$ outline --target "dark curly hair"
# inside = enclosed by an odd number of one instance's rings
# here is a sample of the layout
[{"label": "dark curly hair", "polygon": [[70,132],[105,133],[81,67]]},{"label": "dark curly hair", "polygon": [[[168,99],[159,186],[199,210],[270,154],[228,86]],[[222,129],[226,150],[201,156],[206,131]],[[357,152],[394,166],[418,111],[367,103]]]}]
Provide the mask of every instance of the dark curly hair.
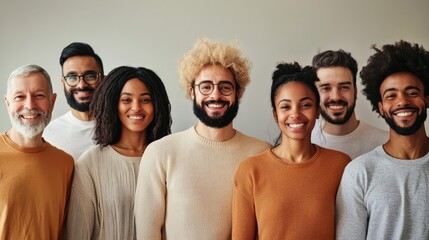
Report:
[{"label": "dark curly hair", "polygon": [[95,59],[96,63],[100,70],[102,75],[104,75],[104,70],[102,61],[100,57],[95,53],[93,49],[89,44],[80,42],[73,42],[64,48],[61,53],[60,57],[59,62],[62,68],[63,68],[64,63],[68,58],[76,56],[87,56],[92,57]]},{"label": "dark curly hair", "polygon": [[424,86],[424,94],[425,96],[429,95],[429,52],[427,51],[421,46],[401,40],[393,44],[388,44],[379,49],[374,45],[371,48],[377,52],[368,58],[368,64],[361,70],[360,75],[364,88],[362,92],[370,102],[372,106],[372,110],[379,113],[378,104],[381,100],[380,87],[383,81],[390,75],[400,72],[408,72],[413,74],[421,80]]},{"label": "dark curly hair", "polygon": [[[303,68],[296,62],[291,63],[281,63],[277,65],[275,70],[272,75],[271,96],[271,104],[274,111],[275,111],[275,97],[279,88],[285,84],[292,82],[299,82],[305,84],[313,93],[315,95],[316,107],[319,108],[320,100],[320,96],[315,84],[318,79],[315,70],[311,66],[307,66]],[[275,139],[274,144],[276,146],[280,143],[281,137],[281,133],[280,136]]]},{"label": "dark curly hair", "polygon": [[150,92],[154,108],[154,118],[147,128],[147,139],[148,143],[159,139],[171,133],[171,126],[172,122],[171,115],[171,107],[165,87],[162,81],[152,70],[141,67],[136,68],[126,66],[122,66],[112,70],[107,76],[94,93],[94,98],[90,106],[90,114],[96,121],[94,137],[95,142],[102,147],[116,143],[120,140],[122,125],[118,115],[118,106],[120,94],[126,82],[131,79],[136,78],[145,84]]},{"label": "dark curly hair", "polygon": [[358,66],[356,60],[352,57],[350,53],[341,49],[337,51],[330,50],[322,52],[313,57],[312,64],[312,65],[316,72],[319,68],[330,67],[344,67],[350,70],[352,74],[353,78],[353,83],[356,88],[356,77],[358,69]]}]

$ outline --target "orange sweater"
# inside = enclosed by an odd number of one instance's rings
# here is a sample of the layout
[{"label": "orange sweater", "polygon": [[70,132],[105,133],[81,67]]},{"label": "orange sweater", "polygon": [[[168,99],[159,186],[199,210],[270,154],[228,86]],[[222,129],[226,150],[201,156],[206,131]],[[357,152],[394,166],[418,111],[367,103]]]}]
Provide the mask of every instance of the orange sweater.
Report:
[{"label": "orange sweater", "polygon": [[334,216],[335,198],[344,168],[349,163],[350,159],[347,155],[340,152],[323,148],[316,146],[316,153],[309,161],[299,164],[287,164],[272,154],[270,149],[258,155],[241,162],[237,169],[234,179],[233,212],[233,220],[232,239],[236,240],[251,239],[267,239],[271,240],[280,239],[334,239],[335,232],[334,227]]},{"label": "orange sweater", "polygon": [[32,148],[25,148],[21,147],[12,141],[5,133],[0,135],[0,239],[61,239],[61,233],[65,216],[66,204],[74,166],[74,162],[72,157],[61,150],[54,147],[47,142],[42,147]]}]

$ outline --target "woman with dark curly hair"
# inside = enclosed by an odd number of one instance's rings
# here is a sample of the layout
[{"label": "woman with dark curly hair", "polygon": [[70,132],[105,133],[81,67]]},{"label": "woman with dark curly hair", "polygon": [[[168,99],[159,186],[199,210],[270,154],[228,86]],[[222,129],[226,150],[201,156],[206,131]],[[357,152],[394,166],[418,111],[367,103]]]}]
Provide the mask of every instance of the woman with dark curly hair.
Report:
[{"label": "woman with dark curly hair", "polygon": [[87,150],[78,160],[76,164],[67,218],[66,235],[67,239],[135,239],[134,216],[134,198],[140,160],[145,149],[148,144],[171,133],[171,125],[170,104],[164,85],[159,77],[151,70],[142,67],[138,68],[122,66],[112,70],[98,88],[90,107],[90,113],[96,121],[94,139],[97,145]]},{"label": "woman with dark curly hair", "polygon": [[255,239],[334,239],[334,215],[335,197],[343,171],[350,159],[346,154],[333,150],[323,148],[311,143],[311,133],[319,114],[320,97],[314,83],[317,78],[316,73],[309,67],[302,68],[297,62],[290,64],[279,64],[273,74],[273,81],[271,89],[271,101],[274,118],[282,132],[275,142],[275,146],[258,155],[242,161],[239,165],[234,178],[232,239],[236,240]]}]

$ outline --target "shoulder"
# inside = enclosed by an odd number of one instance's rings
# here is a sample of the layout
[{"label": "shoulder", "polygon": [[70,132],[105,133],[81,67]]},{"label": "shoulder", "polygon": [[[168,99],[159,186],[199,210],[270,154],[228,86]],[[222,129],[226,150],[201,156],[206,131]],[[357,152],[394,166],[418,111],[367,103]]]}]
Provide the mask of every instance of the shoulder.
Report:
[{"label": "shoulder", "polygon": [[388,138],[388,132],[381,129],[375,127],[361,120],[360,121],[360,125],[359,123],[358,129],[360,129],[360,131],[366,135],[368,134],[371,135],[375,135],[386,136],[384,137]]},{"label": "shoulder", "polygon": [[267,149],[266,150],[256,155],[249,157],[244,160],[240,161],[237,167],[236,172],[236,176],[237,178],[241,178],[246,176],[253,175],[258,172],[260,168],[266,165],[265,163],[269,160],[270,156],[270,151],[271,150]]},{"label": "shoulder", "polygon": [[316,145],[320,150],[320,157],[338,161],[346,162],[347,163],[351,161],[351,158],[346,154],[342,152],[335,150],[326,148]]},{"label": "shoulder", "polygon": [[48,142],[46,142],[47,146],[46,147],[46,151],[49,155],[53,156],[59,161],[63,161],[65,164],[70,165],[74,165],[74,161],[72,156],[64,151],[52,145]]},{"label": "shoulder", "polygon": [[271,144],[267,142],[244,134],[237,130],[236,136],[235,136],[240,143],[243,143],[243,145],[249,145],[253,147],[257,146],[265,149],[270,147],[272,146]]},{"label": "shoulder", "polygon": [[379,166],[381,158],[384,158],[383,154],[382,146],[377,147],[371,151],[361,155],[356,158],[347,165],[346,170],[347,174],[354,174],[352,175],[361,174],[366,174],[370,172],[373,172]]}]

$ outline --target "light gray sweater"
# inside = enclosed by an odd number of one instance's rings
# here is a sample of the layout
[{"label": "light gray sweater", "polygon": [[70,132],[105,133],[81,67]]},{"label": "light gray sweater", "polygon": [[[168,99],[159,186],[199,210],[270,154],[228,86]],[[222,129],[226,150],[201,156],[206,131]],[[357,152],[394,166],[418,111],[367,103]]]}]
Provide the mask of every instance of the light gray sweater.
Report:
[{"label": "light gray sweater", "polygon": [[387,155],[380,145],[374,150],[355,159],[345,169],[337,195],[336,216],[336,239],[372,239],[376,240],[389,239],[414,239],[418,240],[429,239],[429,153],[421,158],[413,160],[400,160]]}]

